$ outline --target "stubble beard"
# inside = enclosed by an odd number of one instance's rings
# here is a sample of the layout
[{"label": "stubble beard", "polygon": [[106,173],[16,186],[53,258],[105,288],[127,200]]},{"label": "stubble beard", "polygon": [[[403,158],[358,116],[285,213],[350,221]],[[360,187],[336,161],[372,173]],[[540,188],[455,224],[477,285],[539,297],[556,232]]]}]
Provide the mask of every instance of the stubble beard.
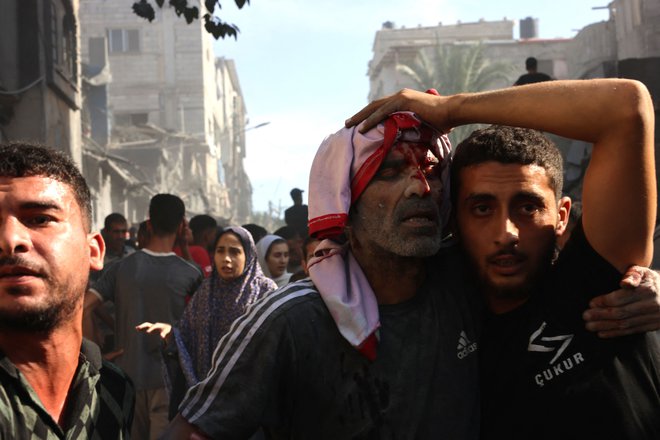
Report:
[{"label": "stubble beard", "polygon": [[528,300],[533,294],[535,289],[539,287],[541,281],[551,268],[553,263],[557,256],[556,247],[556,240],[553,240],[544,251],[537,266],[527,273],[525,278],[520,282],[514,285],[503,285],[492,282],[488,275],[480,270],[476,260],[471,255],[466,255],[473,268],[477,268],[479,278],[479,282],[485,294],[490,297],[510,300],[517,299],[521,299]]},{"label": "stubble beard", "polygon": [[[39,332],[50,332],[64,323],[72,319],[78,306],[79,300],[84,294],[87,281],[83,284],[72,276],[63,283],[57,283],[48,275],[41,275],[47,291],[44,299],[37,304],[27,306],[23,305],[4,308],[0,308],[0,331]],[[9,287],[4,295],[17,297],[30,294],[30,287]],[[71,295],[72,291],[79,291],[81,295]]]},{"label": "stubble beard", "polygon": [[360,231],[357,235],[358,240],[362,242],[369,241],[385,252],[391,253],[402,257],[423,258],[435,255],[440,249],[442,241],[442,228],[438,226],[437,230],[434,234],[422,235],[403,234],[398,227],[401,223],[396,214],[383,219],[372,214],[362,215],[358,214],[359,218],[358,222]]},{"label": "stubble beard", "polygon": [[[7,330],[25,332],[50,332],[68,320],[72,319],[77,306],[77,302],[61,292],[48,299],[49,300],[32,307],[19,307],[12,310],[0,309],[0,330]],[[14,292],[14,294],[20,294],[20,292]],[[51,294],[55,292],[50,290]]]}]

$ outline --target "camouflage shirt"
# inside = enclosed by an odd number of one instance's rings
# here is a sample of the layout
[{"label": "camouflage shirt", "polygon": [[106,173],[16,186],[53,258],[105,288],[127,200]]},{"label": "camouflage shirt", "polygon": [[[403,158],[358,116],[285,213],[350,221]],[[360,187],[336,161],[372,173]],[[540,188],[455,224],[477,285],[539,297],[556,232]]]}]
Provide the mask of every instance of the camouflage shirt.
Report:
[{"label": "camouflage shirt", "polygon": [[63,439],[75,440],[80,439],[128,439],[134,406],[135,393],[132,383],[122,371],[112,364],[102,359],[99,348],[88,340],[83,340],[78,369],[69,391],[64,417],[64,426],[59,426],[46,411],[35,392],[25,378],[4,353],[0,352],[0,440]]}]

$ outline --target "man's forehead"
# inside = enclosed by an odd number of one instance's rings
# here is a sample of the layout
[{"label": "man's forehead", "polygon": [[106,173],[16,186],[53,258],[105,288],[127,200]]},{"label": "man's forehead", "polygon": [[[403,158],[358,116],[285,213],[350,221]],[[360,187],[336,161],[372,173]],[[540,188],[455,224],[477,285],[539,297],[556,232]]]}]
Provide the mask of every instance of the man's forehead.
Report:
[{"label": "man's forehead", "polygon": [[552,191],[549,176],[545,168],[535,164],[526,165],[514,163],[514,164],[490,161],[464,167],[460,172],[460,179],[459,184],[462,192],[467,193],[479,192],[485,194],[494,194],[505,189],[510,192],[530,193]]},{"label": "man's forehead", "polygon": [[465,166],[460,172],[466,172],[470,174],[480,176],[486,178],[490,178],[513,179],[530,181],[534,180],[547,178],[548,174],[545,168],[536,164],[503,163],[496,161],[489,161]]},{"label": "man's forehead", "polygon": [[64,200],[74,198],[73,191],[69,185],[52,178],[44,176],[36,176],[14,177],[0,176],[0,191],[13,194],[13,195],[21,198],[44,199],[59,199]]}]

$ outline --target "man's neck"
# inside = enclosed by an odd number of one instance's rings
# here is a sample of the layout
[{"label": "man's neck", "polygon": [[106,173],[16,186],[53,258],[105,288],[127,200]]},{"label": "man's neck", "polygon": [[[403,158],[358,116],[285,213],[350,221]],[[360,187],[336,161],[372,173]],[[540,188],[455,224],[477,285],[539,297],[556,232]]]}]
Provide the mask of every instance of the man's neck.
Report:
[{"label": "man's neck", "polygon": [[481,290],[491,312],[498,315],[511,312],[525,304],[529,299],[531,292],[529,288],[509,289],[504,290],[496,288],[492,286],[482,284]]},{"label": "man's neck", "polygon": [[493,314],[504,314],[512,311],[520,307],[526,303],[528,299],[527,297],[521,298],[504,298],[492,296],[487,296],[486,298],[489,308]]},{"label": "man's neck", "polygon": [[352,247],[351,251],[360,265],[376,297],[379,304],[397,304],[413,298],[426,279],[426,270],[424,258],[408,257],[399,256],[385,251],[368,251],[360,247]]},{"label": "man's neck", "polygon": [[153,252],[161,253],[172,252],[176,238],[176,234],[169,234],[160,236],[152,235],[149,241],[147,246],[145,248]]},{"label": "man's neck", "polygon": [[61,326],[49,332],[25,332],[6,330],[0,331],[0,349],[18,369],[36,393],[44,407],[54,420],[62,425],[65,405],[68,393],[79,363],[80,349],[82,342],[81,316],[79,310],[74,317],[63,322]]}]

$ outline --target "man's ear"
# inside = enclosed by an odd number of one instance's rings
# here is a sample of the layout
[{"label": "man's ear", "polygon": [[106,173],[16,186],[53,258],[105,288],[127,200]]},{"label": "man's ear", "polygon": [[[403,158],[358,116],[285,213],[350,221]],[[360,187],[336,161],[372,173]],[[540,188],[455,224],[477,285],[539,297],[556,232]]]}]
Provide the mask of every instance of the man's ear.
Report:
[{"label": "man's ear", "polygon": [[555,230],[557,236],[562,236],[568,226],[570,212],[572,203],[570,197],[565,197],[561,198],[558,202],[558,208],[557,213],[558,219],[557,224]]},{"label": "man's ear", "polygon": [[92,232],[87,235],[88,244],[90,252],[90,269],[96,271],[103,269],[103,264],[105,252],[105,243],[102,236],[99,232]]}]

